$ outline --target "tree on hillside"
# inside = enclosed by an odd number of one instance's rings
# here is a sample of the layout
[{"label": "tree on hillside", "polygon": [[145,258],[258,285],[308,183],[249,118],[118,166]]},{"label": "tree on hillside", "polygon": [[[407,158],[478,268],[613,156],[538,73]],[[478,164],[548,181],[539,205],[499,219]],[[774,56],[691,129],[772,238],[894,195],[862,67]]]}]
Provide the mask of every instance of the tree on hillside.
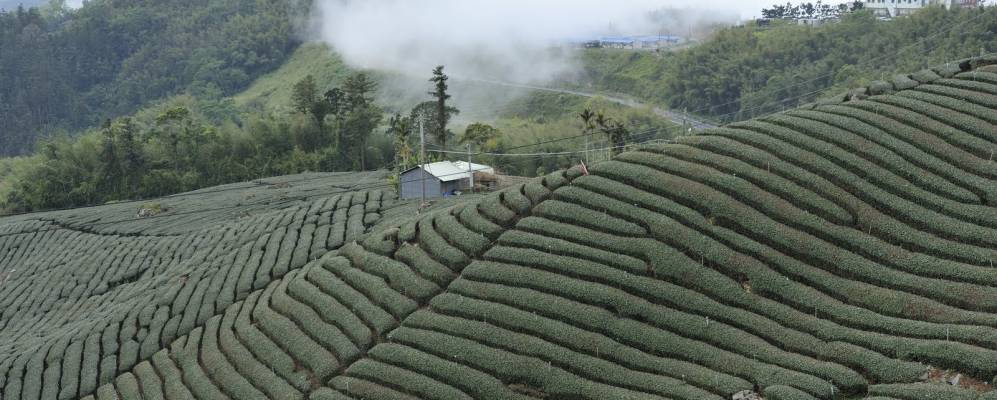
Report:
[{"label": "tree on hillside", "polygon": [[101,131],[102,135],[101,151],[99,157],[101,165],[101,171],[98,172],[99,175],[98,190],[104,193],[115,194],[120,191],[119,185],[122,177],[122,168],[116,148],[115,132],[112,128],[111,120],[107,119],[102,125]]},{"label": "tree on hillside", "polygon": [[157,116],[156,121],[156,126],[160,128],[157,132],[157,137],[163,142],[169,150],[173,166],[174,171],[181,171],[181,158],[180,147],[181,141],[186,140],[190,133],[190,110],[185,107],[179,106],[171,108]]},{"label": "tree on hillside", "polygon": [[430,133],[435,137],[436,141],[441,147],[446,148],[448,138],[454,134],[446,128],[453,116],[459,114],[459,110],[447,104],[447,102],[452,96],[448,93],[448,86],[447,82],[449,78],[444,72],[444,66],[440,65],[433,70],[433,76],[429,81],[434,83],[434,90],[428,93],[435,98],[435,110],[433,129]]},{"label": "tree on hillside", "polygon": [[367,144],[370,136],[383,119],[383,111],[373,103],[373,97],[378,85],[365,73],[359,72],[346,79],[342,89],[345,100],[345,108],[346,112],[343,118],[343,123],[340,127],[340,152],[359,153],[359,166],[362,171],[366,169],[366,163]]},{"label": "tree on hillside", "polygon": [[591,133],[595,128],[595,124],[594,119],[596,115],[590,108],[586,108],[579,114],[579,118],[580,118],[583,124],[582,131],[583,135],[587,135]]},{"label": "tree on hillside", "polygon": [[331,111],[328,102],[324,101],[325,99],[319,97],[317,83],[312,75],[308,75],[300,81],[296,83],[292,89],[292,106],[297,112],[312,115],[320,124],[323,122],[325,115]]},{"label": "tree on hillside", "polygon": [[136,129],[131,118],[124,118],[119,121],[114,123],[111,126],[118,148],[118,154],[123,172],[122,180],[123,188],[128,193],[132,193],[137,192],[141,177],[145,169],[145,156],[143,153],[142,143],[136,138]]},{"label": "tree on hillside", "polygon": [[327,112],[332,115],[336,116],[336,118],[341,120],[341,117],[344,112],[346,105],[346,96],[343,90],[339,88],[333,88],[325,93],[323,97],[327,107]]},{"label": "tree on hillside", "polygon": [[473,123],[466,128],[465,132],[460,138],[459,143],[463,145],[470,144],[479,149],[485,149],[489,142],[496,140],[502,134],[499,130],[490,125],[482,123]]},{"label": "tree on hillside", "polygon": [[[590,120],[595,123],[599,130],[606,136],[607,140],[612,145],[612,153],[615,155],[621,154],[630,138],[631,133],[624,123],[607,116],[601,111],[595,114],[594,118],[591,118],[591,111],[586,110],[581,115],[588,115]],[[583,120],[587,119],[583,116]]]},{"label": "tree on hillside", "polygon": [[396,165],[399,170],[404,170],[416,164],[414,150],[411,143],[411,136],[414,129],[412,118],[403,116],[397,113],[389,119],[388,134],[394,137],[395,161]]}]

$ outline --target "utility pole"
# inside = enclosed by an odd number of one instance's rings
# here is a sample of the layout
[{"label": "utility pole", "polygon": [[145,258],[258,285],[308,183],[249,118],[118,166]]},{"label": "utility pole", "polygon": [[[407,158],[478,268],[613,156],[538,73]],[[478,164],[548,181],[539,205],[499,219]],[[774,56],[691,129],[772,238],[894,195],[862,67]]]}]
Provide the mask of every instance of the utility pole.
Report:
[{"label": "utility pole", "polygon": [[468,164],[468,169],[470,180],[470,193],[474,195],[474,187],[475,183],[474,178],[474,173],[472,165],[472,160],[471,147],[470,143],[467,144]]},{"label": "utility pole", "polygon": [[589,161],[589,149],[590,145],[589,144],[590,136],[586,134],[585,139],[585,163],[587,164],[591,163]]},{"label": "utility pole", "polygon": [[426,204],[426,175],[425,144],[425,138],[424,123],[420,118],[420,149],[421,147],[420,156],[420,160],[421,164],[420,168],[422,172],[422,201],[420,205],[420,211]]}]

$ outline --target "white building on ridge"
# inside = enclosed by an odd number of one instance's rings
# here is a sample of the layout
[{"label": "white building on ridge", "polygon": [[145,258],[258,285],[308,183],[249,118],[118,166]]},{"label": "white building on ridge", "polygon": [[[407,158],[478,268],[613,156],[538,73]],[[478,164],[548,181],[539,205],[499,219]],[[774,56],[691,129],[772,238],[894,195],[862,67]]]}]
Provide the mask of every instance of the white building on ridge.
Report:
[{"label": "white building on ridge", "polygon": [[979,0],[864,0],[864,7],[872,10],[878,15],[882,17],[897,17],[906,16],[911,14],[922,8],[934,5],[941,5],[948,8],[955,7],[977,7]]}]

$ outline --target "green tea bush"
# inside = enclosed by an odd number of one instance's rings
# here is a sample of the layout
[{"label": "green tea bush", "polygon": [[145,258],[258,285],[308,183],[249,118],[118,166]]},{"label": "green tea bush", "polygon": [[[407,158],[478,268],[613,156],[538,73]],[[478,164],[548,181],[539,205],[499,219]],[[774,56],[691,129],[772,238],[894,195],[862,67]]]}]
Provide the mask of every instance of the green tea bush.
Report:
[{"label": "green tea bush", "polygon": [[493,222],[484,216],[479,211],[479,206],[475,204],[462,208],[457,216],[461,223],[469,229],[473,231],[484,235],[493,241],[504,231],[503,227]]},{"label": "green tea bush", "polygon": [[720,172],[735,176],[741,177],[758,187],[778,195],[788,201],[795,201],[798,206],[823,218],[837,224],[849,225],[854,223],[854,217],[841,207],[788,180],[734,158],[716,155],[693,147],[681,145],[657,146],[649,147],[646,151],[660,154],[681,164],[692,163],[708,166]]},{"label": "green tea bush", "polygon": [[310,387],[308,374],[298,368],[296,361],[287,354],[255,325],[251,315],[256,307],[261,294],[260,292],[254,292],[243,304],[234,324],[236,335],[240,342],[246,344],[256,360],[268,366],[270,370],[300,392],[307,392]]},{"label": "green tea bush", "polygon": [[943,78],[935,72],[929,69],[926,69],[910,75],[910,78],[922,84],[929,83]]},{"label": "green tea bush", "polygon": [[84,345],[82,363],[80,369],[80,376],[79,393],[93,393],[98,386],[98,377],[101,357],[100,350],[100,331],[92,331],[85,341]]},{"label": "green tea bush", "polygon": [[[493,400],[508,399],[528,400],[528,397],[514,393],[506,384],[495,377],[480,370],[461,364],[461,360],[444,353],[433,354],[411,347],[405,346],[396,342],[388,342],[375,346],[369,353],[370,358],[416,372],[421,372],[445,384],[452,386],[477,399]],[[337,383],[338,388],[344,387]]]},{"label": "green tea bush", "polygon": [[[341,304],[349,309],[367,324],[374,329],[376,334],[383,334],[397,325],[393,315],[378,306],[357,289],[349,285],[334,274],[323,268],[311,268],[306,273],[306,279],[317,287],[325,294],[332,297]],[[339,263],[348,265],[348,261],[341,258],[334,258],[330,259],[324,258],[321,262],[330,263]]]},{"label": "green tea bush", "polygon": [[497,327],[489,323],[484,323],[462,318],[417,313],[408,319],[406,326],[470,339],[489,347],[509,351],[547,361],[581,377],[623,388],[662,395],[672,398],[695,399],[721,399],[721,397],[701,388],[695,387],[675,378],[628,368],[595,355],[578,352],[536,337]]},{"label": "green tea bush", "polygon": [[[509,232],[501,237],[499,244],[503,246],[508,246],[526,249],[531,249],[553,255],[565,255],[591,261],[635,274],[647,274],[647,262],[624,254],[611,252],[575,243],[562,239],[517,230]],[[489,256],[494,256],[496,249],[492,249]]]},{"label": "green tea bush", "polygon": [[964,113],[976,118],[993,124],[997,119],[993,114],[993,109],[997,107],[997,96],[950,88],[945,86],[925,85],[916,91],[905,91],[899,95],[910,98]]},{"label": "green tea bush", "polygon": [[356,398],[367,399],[379,399],[418,400],[420,399],[381,385],[380,384],[353,377],[339,376],[329,383],[334,388],[350,394],[350,399]]},{"label": "green tea bush", "polygon": [[331,263],[327,262],[322,265],[327,271],[331,272],[357,292],[363,294],[371,303],[388,312],[397,319],[402,318],[418,308],[418,302],[391,288],[387,282],[381,278],[367,273],[345,263],[337,262]]},{"label": "green tea bush", "polygon": [[554,366],[543,360],[489,347],[475,341],[430,331],[402,327],[392,333],[391,340],[411,346],[418,342],[418,348],[427,350],[435,354],[444,354],[458,360],[466,365],[490,374],[506,382],[522,382],[541,389],[550,395],[570,398],[587,399],[641,399],[649,397],[649,393],[620,388],[586,379]]},{"label": "green tea bush", "polygon": [[434,216],[429,216],[420,220],[417,238],[419,246],[429,255],[442,264],[454,268],[459,268],[469,262],[468,255],[455,247],[442,236],[437,228]]},{"label": "green tea bush", "polygon": [[[974,156],[962,150],[949,145],[936,136],[927,134],[915,126],[900,124],[895,120],[883,116],[878,113],[851,107],[821,107],[820,111],[835,115],[857,119],[874,126],[893,137],[897,138],[926,154],[931,156],[925,158],[920,153],[913,151],[903,151],[904,154],[909,154],[907,158],[924,162],[931,162],[930,169],[948,180],[972,191],[990,202],[997,201],[997,190],[989,184],[989,180],[971,170],[964,169],[963,164],[979,169],[978,163]],[[920,201],[929,201],[933,198],[921,196]],[[940,161],[935,162],[930,158],[932,156]],[[936,210],[944,207],[935,206]]]},{"label": "green tea bush", "polygon": [[164,397],[168,399],[187,399],[194,398],[193,395],[183,383],[181,372],[169,357],[168,350],[163,350],[153,355],[152,360],[152,364],[161,378],[162,376]]},{"label": "green tea bush", "polygon": [[[478,321],[504,328],[512,332],[524,333],[593,357],[602,358],[631,369],[648,372],[677,379],[672,383],[680,386],[686,384],[720,393],[731,393],[751,388],[751,384],[745,380],[704,368],[691,363],[657,356],[620,343],[605,335],[584,330],[566,323],[497,303],[465,297],[450,293],[435,298],[432,304],[435,312],[463,318],[463,320],[453,320],[452,326],[462,321]],[[450,319],[426,312],[417,312],[405,322],[410,326],[449,332]]]},{"label": "green tea bush", "polygon": [[979,199],[975,194],[954,184],[947,179],[937,175],[931,169],[924,169],[918,164],[920,160],[909,161],[901,151],[917,151],[905,143],[889,137],[876,128],[867,124],[854,122],[840,117],[834,117],[824,113],[806,110],[788,112],[786,115],[793,118],[780,119],[781,123],[798,131],[812,134],[830,143],[834,143],[877,164],[880,168],[887,169],[895,174],[932,192],[925,195],[936,197],[940,196],[949,197],[961,203],[978,203]]},{"label": "green tea bush", "polygon": [[163,383],[152,365],[149,361],[144,361],[134,367],[134,374],[141,383],[141,398],[148,400],[166,400],[163,393]]},{"label": "green tea bush", "polygon": [[240,303],[226,310],[220,322],[218,343],[220,351],[231,361],[234,368],[241,375],[251,382],[255,383],[258,388],[264,391],[269,398],[285,396],[290,399],[303,399],[302,393],[276,374],[270,367],[262,363],[240,342],[235,333],[235,321],[244,303]]},{"label": "green tea bush", "polygon": [[869,387],[869,395],[874,396],[882,396],[904,400],[925,400],[936,399],[959,400],[977,400],[977,393],[964,389],[944,384],[914,383],[916,384],[902,384],[874,385]]},{"label": "green tea bush", "polygon": [[404,263],[408,266],[420,276],[431,281],[440,287],[444,287],[451,281],[456,278],[455,271],[435,260],[420,247],[415,245],[407,244],[403,244],[395,254],[395,259]]},{"label": "green tea bush", "polygon": [[[920,114],[898,106],[879,101],[846,102],[847,106],[867,111],[888,117],[900,123],[913,127],[928,134],[935,136],[943,142],[966,152],[978,158],[988,159],[990,148],[985,141],[964,131],[942,123],[928,116]],[[994,172],[997,167],[985,165],[975,166],[967,164],[957,164],[963,168],[987,178],[993,178],[997,173]]]},{"label": "green tea bush", "polygon": [[267,288],[263,293],[253,311],[253,321],[265,335],[271,339],[297,363],[299,363],[322,379],[328,379],[334,371],[340,367],[340,360],[308,335],[307,331],[298,327],[291,319],[273,310],[269,305],[272,294],[279,286],[275,284]]},{"label": "green tea bush", "polygon": [[360,353],[360,349],[336,326],[325,321],[320,314],[306,305],[298,302],[286,294],[288,282],[298,277],[292,277],[282,281],[271,297],[271,306],[272,310],[294,322],[300,331],[327,350],[334,354],[337,360],[348,360],[355,359]]},{"label": "green tea bush", "polygon": [[238,399],[266,399],[265,395],[254,387],[255,386],[236,370],[223,353],[218,342],[221,316],[209,319],[205,325],[200,348],[197,352],[199,358],[203,364],[204,373],[210,377],[229,398]]},{"label": "green tea bush", "polygon": [[373,342],[372,332],[364,325],[364,321],[331,296],[322,293],[319,289],[300,275],[297,279],[291,280],[288,284],[287,294],[293,299],[306,305],[315,310],[321,310],[318,316],[328,323],[332,324],[348,338],[355,345],[362,348]]},{"label": "green tea bush", "polygon": [[340,251],[341,255],[350,259],[356,268],[384,280],[392,289],[412,299],[421,302],[442,290],[439,286],[432,282],[423,278],[405,264],[390,258],[366,252],[362,247],[355,245],[346,245]]},{"label": "green tea bush", "polygon": [[[940,231],[941,238],[892,222],[887,218],[883,218],[876,208],[864,210],[863,215],[871,217],[869,222],[860,218],[860,223],[874,227],[871,232],[886,236],[893,244],[890,253],[895,253],[897,245],[929,248],[938,254],[954,260],[971,262],[976,265],[988,265],[991,255],[986,249],[952,240],[943,241],[944,237],[957,236],[971,243],[981,240],[988,241],[988,229],[964,223],[947,218],[929,210],[925,210],[900,198],[885,193],[879,188],[853,176],[849,170],[838,170],[837,166],[811,152],[794,147],[792,151],[780,147],[781,152],[801,165],[811,164],[813,169],[837,172],[837,177],[832,178],[847,186],[857,186],[856,190],[860,193],[878,200],[875,204],[901,216],[912,223],[918,220],[920,228]],[[856,237],[848,240],[867,249],[874,250],[876,245],[867,241],[866,236],[859,232],[830,228],[824,230],[836,231],[840,234]],[[896,262],[893,255],[881,259],[884,264],[891,264],[902,268],[909,264]],[[922,264],[923,275],[941,272],[931,264]],[[761,134],[753,136],[741,134],[737,139],[751,142],[757,138],[767,138]],[[780,131],[782,129],[757,124],[757,130],[764,132]],[[780,143],[762,142],[774,149]],[[762,203],[772,208],[776,205],[767,201]],[[652,160],[642,164],[655,167]],[[662,166],[664,170],[675,170],[670,166]],[[722,189],[731,190],[726,188],[727,183],[720,183]],[[804,216],[806,220],[815,221],[812,216]],[[759,193],[759,197],[772,196],[766,193]],[[922,221],[932,221],[931,225],[925,225]],[[789,207],[781,207],[787,211],[793,210]],[[747,195],[739,195],[738,199],[743,199]],[[805,227],[805,231],[816,232]],[[707,177],[717,181],[717,177]],[[986,269],[975,268],[980,272]],[[844,240],[835,237],[835,241]],[[783,214],[777,211],[774,215]],[[881,223],[891,224],[886,226]]]},{"label": "green tea bush", "polygon": [[309,400],[351,400],[352,398],[344,395],[341,393],[332,389],[326,387],[322,387],[313,392],[309,396]]},{"label": "green tea bush", "polygon": [[764,393],[766,400],[815,400],[815,398],[809,394],[788,386],[774,385],[776,386],[770,386],[764,389]]},{"label": "green tea bush", "polygon": [[486,197],[478,204],[478,211],[494,223],[506,227],[511,226],[517,218],[517,214],[504,205],[499,194],[494,194]]},{"label": "green tea bush", "polygon": [[[561,320],[590,331],[603,333],[625,343],[656,355],[690,362],[763,385],[785,384],[817,392],[831,384],[803,373],[792,371],[757,360],[749,353],[746,357],[661,329],[602,308],[576,302],[556,296],[530,289],[501,285],[476,283],[465,280],[458,280],[450,287],[462,295],[501,303],[544,316]],[[475,263],[468,272],[468,279],[478,279],[501,273],[509,279],[514,279],[517,272],[507,265],[499,271],[494,265],[482,265],[479,269]]]},{"label": "green tea bush", "polygon": [[868,85],[869,94],[874,96],[879,95],[883,95],[892,94],[895,89],[893,84],[889,82],[883,81],[874,81]]},{"label": "green tea bush", "polygon": [[114,386],[110,385],[104,385],[97,390],[95,399],[100,400],[119,400],[118,394]]},{"label": "green tea bush", "polygon": [[[983,336],[991,336],[986,328],[968,328],[955,325],[938,325],[887,317],[819,295],[810,288],[799,286],[774,271],[767,271],[763,264],[735,253],[694,230],[688,229],[668,219],[663,218],[652,221],[651,226],[663,229],[654,235],[684,248],[693,248],[699,251],[695,261],[686,259],[685,263],[699,265],[701,257],[732,276],[739,273],[751,282],[752,290],[785,303],[773,308],[774,302],[760,308],[753,302],[739,300],[737,284],[722,275],[694,287],[712,293],[740,305],[776,317],[781,323],[833,340],[844,340],[872,347],[881,353],[894,354],[902,349],[919,348],[916,344],[925,342],[905,339],[899,340],[892,336],[896,332],[923,337],[944,339],[956,332],[962,341],[973,343]],[[575,183],[591,189],[626,196],[627,202],[656,210],[667,211],[668,200],[656,196],[644,195],[621,188],[622,184],[608,179],[592,177]],[[910,300],[899,300],[895,294],[877,294],[863,283],[837,281],[834,287],[840,291],[845,282],[855,287],[847,296],[852,303],[880,307],[887,301],[897,310],[903,310],[911,306]],[[656,268],[658,274],[685,281],[708,278],[712,270],[697,267],[695,272],[682,273],[681,264],[664,264],[668,267]],[[948,348],[954,358],[964,357],[993,359],[993,353],[974,346],[959,345]],[[722,230],[716,230],[719,239],[742,247],[742,251],[763,255],[764,249],[751,250],[752,244],[738,239]],[[813,310],[820,310],[837,323],[844,323],[847,328],[859,327],[873,332],[855,331],[831,324],[813,314]],[[688,223],[696,220],[693,213],[678,208],[673,215]],[[805,279],[821,288],[835,278],[831,275],[821,274],[821,278]],[[807,311],[784,314],[786,305]],[[797,274],[792,269],[781,271],[796,279],[807,276]],[[922,359],[944,360],[936,354],[924,353]],[[916,309],[929,310],[939,306],[928,303]],[[636,176],[636,182],[654,181]],[[931,317],[936,318],[942,314],[932,312]],[[790,266],[782,261],[772,264]],[[983,343],[994,343],[993,339],[986,339]],[[709,231],[703,223],[700,228]],[[986,324],[984,318],[977,323]]]},{"label": "green tea bush", "polygon": [[908,96],[884,96],[874,98],[873,101],[894,106],[908,110],[933,119],[951,127],[955,128],[955,132],[960,132],[966,135],[971,135],[976,138],[964,138],[964,142],[971,143],[984,155],[988,149],[992,150],[997,137],[993,124],[967,114],[965,109],[972,109],[971,105],[964,104],[957,110],[948,109]]},{"label": "green tea bush", "polygon": [[593,210],[555,199],[544,202],[537,206],[533,215],[550,219],[557,221],[598,230],[625,237],[644,237],[648,232],[641,226],[613,216],[605,210]]},{"label": "green tea bush", "polygon": [[[500,283],[532,288],[589,305],[615,310],[623,316],[642,321],[664,330],[668,330],[683,337],[696,340],[743,355],[757,354],[758,360],[829,379],[847,391],[854,392],[865,386],[865,380],[847,368],[784,351],[754,336],[720,322],[704,323],[702,317],[661,306],[642,300],[634,294],[616,289],[612,286],[594,283],[584,280],[564,279],[562,275],[506,265],[502,271],[487,271],[488,276],[501,278]],[[533,262],[551,268],[555,265],[573,265],[580,269],[584,263],[576,261],[569,263],[556,257],[550,257]]]},{"label": "green tea bush", "polygon": [[962,60],[964,61],[951,62],[932,68],[933,71],[943,78],[950,78],[969,69],[970,69],[970,65],[969,60]]},{"label": "green tea bush", "polygon": [[457,389],[427,376],[416,373],[406,369],[368,359],[364,359],[351,366],[348,372],[348,377],[357,378],[370,382],[391,382],[391,387],[414,398],[429,398],[445,400],[458,400],[471,399],[468,395]]},{"label": "green tea bush", "polygon": [[[760,205],[758,212],[764,213],[767,217],[758,216],[758,224],[743,227],[749,231],[762,226],[765,217],[798,229],[806,234],[812,234],[829,242],[837,243],[874,261],[922,275],[951,278],[952,274],[941,272],[936,267],[938,260],[926,260],[913,254],[906,254],[909,263],[897,263],[897,253],[903,254],[903,250],[869,241],[863,233],[850,229],[828,226],[813,215],[799,211],[792,206],[776,199],[769,193],[755,190],[737,178],[717,176],[704,169],[673,163],[661,168],[664,172],[658,179],[665,179],[669,187],[686,187],[688,191],[671,191],[672,197],[678,197],[680,202],[688,204],[698,198],[715,198],[714,203],[723,198],[724,205],[701,202],[697,204],[705,215],[716,218],[728,210],[741,207],[746,213],[751,209],[736,201]],[[993,270],[983,267],[967,267],[959,266],[967,271],[960,271],[955,279],[976,282],[993,282]],[[639,153],[630,153],[620,157],[620,161],[635,161],[643,166],[658,166],[654,157]],[[955,243],[955,248],[964,248],[968,251],[975,250],[980,260],[989,260],[989,253],[985,250]],[[724,197],[714,195],[710,189],[721,190],[734,197],[729,201]],[[929,244],[933,238],[927,235],[912,235],[923,239],[920,243]],[[731,223],[742,225],[745,218],[731,216]],[[911,234],[901,227],[895,231],[884,233]],[[844,251],[829,244],[826,248],[830,252]],[[674,176],[680,168],[687,179]],[[765,236],[767,242],[779,236],[770,234]],[[775,245],[779,249],[791,249],[793,246]]]},{"label": "green tea bush", "polygon": [[[941,85],[947,87],[955,88],[968,91],[988,94],[993,95],[997,95],[997,74],[992,73],[988,74],[980,72],[970,72],[958,75],[955,79],[947,79],[936,82],[932,85],[925,85],[924,90],[932,90],[935,85]],[[966,99],[972,101],[974,99]],[[993,79],[986,79],[989,77]]]},{"label": "green tea bush", "polygon": [[194,398],[225,398],[225,396],[201,367],[199,359],[199,350],[203,329],[199,327],[191,331],[184,343],[174,342],[171,348],[170,355],[176,362],[178,368],[180,369],[183,383],[191,392]]},{"label": "green tea bush", "polygon": [[473,231],[462,225],[455,215],[447,214],[436,215],[434,220],[439,234],[462,252],[472,257],[478,256],[488,248],[491,242],[484,234]]}]

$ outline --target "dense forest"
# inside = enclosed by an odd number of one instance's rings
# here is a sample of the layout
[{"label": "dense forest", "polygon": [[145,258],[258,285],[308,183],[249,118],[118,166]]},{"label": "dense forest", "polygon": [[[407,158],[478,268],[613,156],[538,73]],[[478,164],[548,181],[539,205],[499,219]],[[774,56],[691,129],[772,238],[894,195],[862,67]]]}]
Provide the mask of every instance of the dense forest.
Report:
[{"label": "dense forest", "polygon": [[34,149],[37,138],[54,133],[96,126],[105,118],[126,115],[155,100],[178,93],[189,93],[197,97],[214,98],[238,92],[261,74],[279,66],[296,46],[294,27],[295,15],[307,13],[306,1],[300,6],[289,0],[216,0],[208,2],[194,2],[182,0],[105,0],[92,2],[77,10],[68,9],[63,1],[55,1],[38,8],[19,7],[0,13],[0,133],[0,156],[24,154]]},{"label": "dense forest", "polygon": [[629,94],[679,110],[685,110],[726,122],[745,119],[789,108],[893,74],[914,71],[949,61],[997,51],[997,7],[948,10],[934,6],[908,17],[882,22],[866,10],[844,15],[841,21],[816,27],[799,25],[794,21],[774,20],[767,24],[751,24],[719,30],[713,38],[688,49],[672,52],[652,52],[605,49],[587,50],[583,56],[585,68],[581,81],[605,91]]}]

